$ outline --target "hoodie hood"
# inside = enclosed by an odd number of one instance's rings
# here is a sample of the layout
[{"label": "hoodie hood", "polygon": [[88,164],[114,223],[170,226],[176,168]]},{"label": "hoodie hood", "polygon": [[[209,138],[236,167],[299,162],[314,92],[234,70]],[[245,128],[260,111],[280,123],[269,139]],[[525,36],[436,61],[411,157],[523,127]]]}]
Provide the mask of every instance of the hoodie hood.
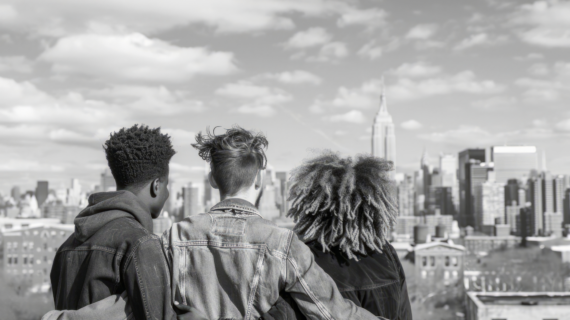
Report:
[{"label": "hoodie hood", "polygon": [[88,239],[105,225],[110,222],[116,219],[127,217],[133,218],[137,221],[147,230],[151,233],[153,232],[153,226],[151,214],[145,207],[144,203],[134,194],[129,191],[123,190],[112,192],[103,192],[92,194],[88,200],[88,206],[80,212],[74,221],[75,227],[75,238],[83,242]]}]

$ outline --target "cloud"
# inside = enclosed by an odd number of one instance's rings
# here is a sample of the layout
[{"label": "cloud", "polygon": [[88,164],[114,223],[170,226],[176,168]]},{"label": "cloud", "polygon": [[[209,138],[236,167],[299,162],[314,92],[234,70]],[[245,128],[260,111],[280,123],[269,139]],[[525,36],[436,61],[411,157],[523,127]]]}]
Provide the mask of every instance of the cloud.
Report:
[{"label": "cloud", "polygon": [[377,46],[376,40],[371,40],[362,47],[361,47],[357,53],[360,56],[369,58],[371,60],[375,60],[381,57],[383,52],[382,48],[378,45]]},{"label": "cloud", "polygon": [[491,80],[478,80],[472,71],[467,70],[453,75],[444,75],[434,78],[415,80],[408,78],[400,78],[395,84],[388,86],[388,96],[393,99],[400,100],[410,100],[430,96],[457,93],[488,94],[502,92],[506,87]]},{"label": "cloud", "polygon": [[257,85],[248,81],[238,81],[240,82],[227,84],[216,90],[216,94],[229,97],[239,98],[247,102],[247,103],[231,111],[234,112],[248,114],[254,114],[263,117],[268,117],[275,114],[274,106],[290,101],[293,97],[287,92],[282,89]]},{"label": "cloud", "polygon": [[416,39],[425,40],[431,38],[437,32],[438,28],[438,26],[434,24],[421,24],[413,27],[409,30],[405,37],[408,39]]},{"label": "cloud", "polygon": [[325,120],[332,122],[343,122],[354,123],[358,124],[366,122],[367,120],[361,111],[357,110],[353,110],[344,114],[340,114],[334,115],[327,117],[325,117]]},{"label": "cloud", "polygon": [[396,69],[390,72],[390,73],[399,77],[407,77],[414,78],[431,76],[441,73],[441,67],[437,66],[424,62],[418,62],[416,63],[405,63],[401,65]]},{"label": "cloud", "polygon": [[558,63],[554,65],[553,69],[556,75],[548,80],[523,77],[515,80],[515,84],[526,89],[524,93],[525,100],[532,102],[549,101],[555,101],[559,99],[561,94],[569,90],[570,81],[570,77],[566,77],[563,63]]},{"label": "cloud", "polygon": [[514,97],[500,96],[496,96],[486,99],[478,100],[471,103],[472,106],[476,108],[491,110],[495,110],[499,108],[511,107],[516,104],[518,100]]},{"label": "cloud", "polygon": [[348,134],[348,132],[344,130],[336,130],[334,133],[335,136],[344,136]]},{"label": "cloud", "polygon": [[530,53],[524,56],[517,56],[516,55],[515,60],[520,61],[526,61],[539,60],[544,59],[544,55],[539,53]]},{"label": "cloud", "polygon": [[299,70],[295,70],[293,71],[289,71],[278,73],[268,73],[256,76],[252,79],[266,79],[275,80],[282,83],[287,84],[309,84],[318,85],[322,83],[322,78],[314,74],[307,71]]},{"label": "cloud", "polygon": [[100,0],[95,2],[81,3],[71,0],[46,1],[22,0],[6,0],[0,8],[0,26],[39,35],[57,37],[73,34],[104,30],[114,32],[138,32],[155,34],[161,31],[189,26],[207,27],[217,33],[234,33],[261,32],[267,30],[280,30],[293,29],[296,25],[290,17],[293,13],[311,17],[321,17],[338,16],[338,26],[364,25],[368,28],[376,28],[382,24],[378,21],[384,19],[385,13],[379,9],[363,9],[339,0],[264,0],[262,5],[256,0],[229,1],[225,0],[200,1],[194,0],[165,0],[159,3],[151,0]]},{"label": "cloud", "polygon": [[501,43],[507,40],[505,36],[499,36],[493,37],[486,33],[476,33],[478,34],[473,34],[459,42],[453,49],[457,51],[463,50],[477,46],[491,45]]},{"label": "cloud", "polygon": [[33,70],[33,62],[27,58],[23,56],[0,56],[0,72],[5,73],[12,72],[30,74]]},{"label": "cloud", "polygon": [[[521,5],[511,17],[509,22],[516,27],[518,36],[524,41],[530,44],[545,47],[570,47],[570,2],[566,1],[535,1],[534,3]],[[518,26],[524,26],[519,28]]]},{"label": "cloud", "polygon": [[310,56],[306,58],[307,61],[328,62],[336,63],[350,54],[347,45],[342,42],[332,42],[326,44],[322,46],[319,52],[316,56]]},{"label": "cloud", "polygon": [[129,34],[109,35],[85,34],[71,36],[59,39],[55,45],[49,48],[40,55],[39,59],[53,64],[52,70],[57,74],[66,75],[83,75],[99,79],[115,80],[122,81],[172,83],[188,81],[197,75],[226,75],[234,72],[238,69],[234,64],[233,54],[226,52],[212,52],[204,48],[188,48],[178,47],[161,40],[148,38],[141,34],[133,33]]},{"label": "cloud", "polygon": [[195,132],[181,129],[173,128],[162,128],[160,132],[168,134],[171,136],[171,140],[174,147],[189,147],[191,143],[195,143]]},{"label": "cloud", "polygon": [[18,82],[12,79],[0,77],[0,107],[11,106],[15,104],[19,104],[34,105],[53,102],[54,100],[46,93],[36,88],[34,84],[26,81],[22,82]]},{"label": "cloud", "polygon": [[384,26],[386,23],[387,14],[384,10],[376,8],[364,9],[358,10],[353,8],[349,8],[343,13],[337,21],[337,25],[340,27],[344,27],[354,25],[363,25],[367,27],[367,30],[371,31],[380,27]]},{"label": "cloud", "polygon": [[325,44],[329,42],[332,38],[332,35],[328,31],[321,27],[314,27],[306,30],[295,33],[284,45],[288,48],[295,48],[295,49],[312,47]]},{"label": "cloud", "polygon": [[416,120],[412,119],[405,121],[400,124],[401,127],[406,130],[417,130],[422,128],[423,126],[421,123]]},{"label": "cloud", "polygon": [[538,64],[534,64],[528,69],[529,73],[535,76],[544,76],[549,74],[550,73],[550,69],[549,66],[543,63],[536,63]]}]

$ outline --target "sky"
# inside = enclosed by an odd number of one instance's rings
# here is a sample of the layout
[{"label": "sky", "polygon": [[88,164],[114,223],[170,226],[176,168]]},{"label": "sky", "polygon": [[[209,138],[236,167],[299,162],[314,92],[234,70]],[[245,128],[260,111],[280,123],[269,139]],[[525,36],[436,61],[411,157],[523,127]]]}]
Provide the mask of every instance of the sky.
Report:
[{"label": "sky", "polygon": [[436,0],[430,1],[236,0],[120,0],[77,1],[73,0],[2,0],[0,6],[0,191],[5,194],[16,184],[24,190],[33,189],[37,180],[48,180],[51,188],[68,187],[72,178],[77,178],[87,190],[99,183],[99,176],[106,166],[102,145],[111,132],[137,123],[157,127],[170,134],[177,152],[170,165],[173,188],[204,178],[204,163],[191,145],[197,132],[218,126],[228,128],[236,124],[265,134],[270,142],[267,152],[270,165],[276,170],[289,170],[317,150],[330,149],[352,156],[371,152],[370,127],[377,111],[383,76],[388,107],[396,126],[397,172],[411,172],[418,168],[424,148],[435,166],[439,153],[455,153],[468,148],[496,145],[534,145],[546,155],[548,169],[553,173],[570,174],[570,1],[476,1]]}]

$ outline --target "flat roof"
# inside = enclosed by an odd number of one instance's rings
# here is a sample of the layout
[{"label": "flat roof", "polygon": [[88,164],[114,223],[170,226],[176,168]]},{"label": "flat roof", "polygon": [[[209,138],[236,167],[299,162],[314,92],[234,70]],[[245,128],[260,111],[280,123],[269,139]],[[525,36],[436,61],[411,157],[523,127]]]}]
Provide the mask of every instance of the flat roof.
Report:
[{"label": "flat roof", "polygon": [[536,153],[537,150],[535,146],[493,146],[493,153]]},{"label": "flat roof", "polygon": [[570,292],[468,292],[468,294],[477,304],[490,305],[502,305],[506,306],[511,305],[533,306],[537,305],[544,306],[553,306],[557,305],[566,306],[570,306]]}]

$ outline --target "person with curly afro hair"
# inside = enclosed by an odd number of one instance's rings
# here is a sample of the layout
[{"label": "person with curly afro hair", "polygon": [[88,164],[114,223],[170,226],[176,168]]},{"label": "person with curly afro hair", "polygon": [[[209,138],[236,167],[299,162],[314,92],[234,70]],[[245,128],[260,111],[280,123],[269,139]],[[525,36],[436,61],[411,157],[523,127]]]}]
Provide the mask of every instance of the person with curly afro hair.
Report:
[{"label": "person with curly afro hair", "polygon": [[[175,153],[168,135],[161,133],[160,128],[136,125],[113,132],[103,146],[107,161],[117,185],[117,191],[94,193],[89,197],[88,206],[79,213],[75,220],[75,231],[57,250],[50,276],[56,310],[79,310],[78,313],[58,311],[45,315],[44,319],[125,319],[125,311],[136,319],[176,319],[178,313],[194,310],[177,308],[173,305],[169,271],[160,238],[153,233],[153,219],[158,217],[169,195],[168,185],[169,163]],[[108,306],[105,301],[110,303],[128,301],[128,305],[118,303],[119,308],[102,311]]]},{"label": "person with curly afro hair", "polygon": [[[380,158],[367,155],[359,155],[354,161],[351,157],[343,158],[337,153],[327,150],[306,161],[291,171],[289,195],[288,199],[292,203],[287,215],[296,221],[294,229],[299,238],[308,245],[315,257],[315,262],[333,278],[343,297],[366,309],[377,316],[389,319],[411,320],[412,316],[405,275],[395,250],[388,241],[389,234],[394,225],[398,210],[395,195],[395,184],[388,178],[393,166],[392,162]],[[307,319],[298,310],[298,305],[285,293],[283,297],[288,304],[287,308],[280,303],[268,313],[275,319]],[[289,309],[294,309],[294,317]]]}]

